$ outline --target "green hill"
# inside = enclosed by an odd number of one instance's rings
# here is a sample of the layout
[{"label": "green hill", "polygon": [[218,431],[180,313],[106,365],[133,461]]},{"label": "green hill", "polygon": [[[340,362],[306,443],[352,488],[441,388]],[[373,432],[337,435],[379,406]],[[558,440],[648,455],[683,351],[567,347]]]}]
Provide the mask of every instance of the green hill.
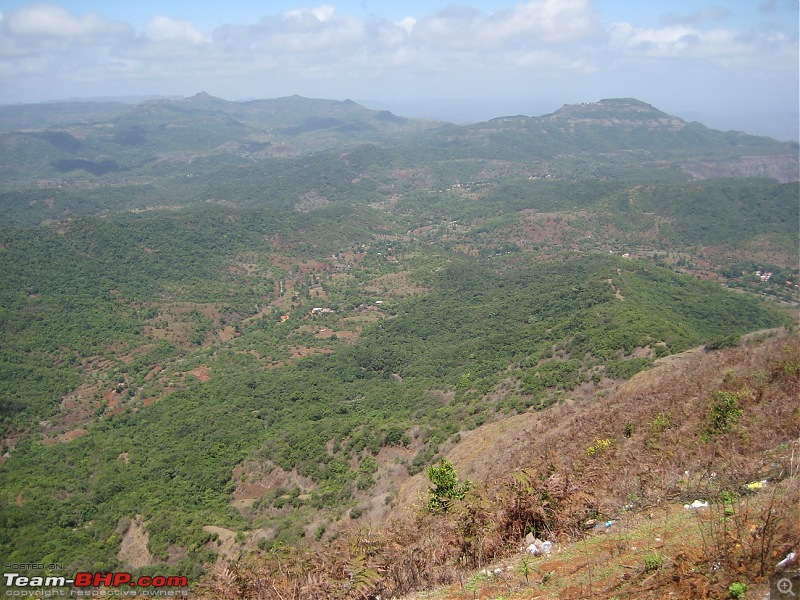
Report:
[{"label": "green hill", "polygon": [[[26,127],[0,132],[0,213],[11,223],[28,223],[75,214],[179,204],[185,205],[209,198],[208,181],[255,180],[268,197],[282,178],[307,179],[309,161],[349,173],[341,187],[364,188],[357,193],[370,195],[372,202],[383,201],[424,185],[441,189],[456,183],[486,185],[509,178],[573,180],[589,177],[611,181],[655,181],[679,182],[708,177],[767,177],[786,182],[798,180],[798,145],[734,132],[720,132],[668,115],[640,101],[625,99],[569,106],[543,117],[505,117],[465,127],[401,118],[384,111],[369,110],[353,102],[312,99],[299,97],[233,102],[200,94],[181,100],[151,100],[134,106],[97,104],[84,119],[73,119],[72,104],[50,104],[47,110],[64,116],[60,123],[41,114],[40,105],[8,107]],[[227,194],[223,199],[236,204],[247,200],[240,194]],[[311,176],[337,180],[335,170]]]}]

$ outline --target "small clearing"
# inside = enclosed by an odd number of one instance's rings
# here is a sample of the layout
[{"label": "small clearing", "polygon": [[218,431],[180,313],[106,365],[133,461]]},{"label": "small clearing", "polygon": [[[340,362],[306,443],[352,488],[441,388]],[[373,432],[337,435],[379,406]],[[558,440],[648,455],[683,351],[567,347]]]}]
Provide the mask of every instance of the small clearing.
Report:
[{"label": "small clearing", "polygon": [[149,537],[143,523],[143,519],[141,515],[137,515],[131,523],[121,541],[118,557],[121,562],[131,569],[137,569],[151,565],[155,562],[147,547],[149,539]]}]

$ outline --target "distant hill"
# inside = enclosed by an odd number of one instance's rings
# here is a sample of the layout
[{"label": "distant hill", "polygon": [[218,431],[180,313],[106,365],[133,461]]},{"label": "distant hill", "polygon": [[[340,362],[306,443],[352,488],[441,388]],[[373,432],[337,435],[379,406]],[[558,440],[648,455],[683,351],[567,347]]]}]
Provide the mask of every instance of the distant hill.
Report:
[{"label": "distant hill", "polygon": [[798,177],[798,145],[738,132],[723,132],[709,129],[699,123],[689,123],[658,110],[646,103],[632,99],[609,99],[587,104],[567,105],[553,113],[541,117],[513,116],[496,118],[484,123],[443,129],[428,134],[428,156],[451,159],[489,159],[528,164],[532,174],[550,174],[556,176],[579,176],[594,175],[618,178],[644,172],[660,172],[662,177],[672,169],[695,178],[730,176],[763,176],[794,182]]},{"label": "distant hill", "polygon": [[105,101],[101,102],[85,101],[63,101],[59,102],[31,104],[0,105],[0,131],[12,131],[31,128],[43,128],[81,123],[85,124],[100,120],[113,118],[130,109],[130,105],[119,101]]},{"label": "distant hill", "polygon": [[[385,111],[369,110],[349,100],[343,101],[312,99],[295,96],[270,100],[231,102],[202,92],[184,99],[158,98],[132,105],[119,102],[60,102],[0,107],[0,130],[5,130],[4,141],[18,152],[26,149],[21,134],[55,132],[73,137],[82,143],[71,149],[73,155],[85,160],[96,160],[98,153],[109,156],[123,168],[131,169],[132,146],[148,151],[149,155],[180,151],[194,153],[215,151],[237,155],[256,153],[260,156],[296,154],[309,151],[317,151],[352,142],[382,139],[400,132],[417,131],[436,126],[435,122],[403,119]],[[41,147],[47,157],[54,148]],[[29,165],[40,170],[44,164]],[[131,129],[136,131],[135,139],[130,136]],[[270,152],[262,152],[271,146],[276,147]],[[56,146],[55,150],[62,151],[66,148]]]},{"label": "distant hill", "polygon": [[232,102],[201,93],[186,99],[154,99],[137,104],[76,102],[0,107],[0,162],[5,185],[16,189],[44,178],[83,176],[104,177],[109,181],[150,175],[154,165],[170,162],[184,163],[201,159],[211,163],[242,164],[346,148],[365,143],[381,144],[393,164],[427,168],[441,178],[452,172],[454,160],[464,179],[473,179],[497,169],[560,177],[673,177],[678,174],[691,178],[760,176],[789,182],[798,179],[798,145],[736,132],[720,132],[669,115],[639,100],[610,99],[588,104],[567,105],[554,113],[538,117],[501,117],[466,127],[404,118],[385,111],[370,110],[353,102],[296,97]]},{"label": "distant hill", "polygon": [[0,105],[0,131],[12,131],[25,128],[64,125],[89,124],[116,117],[127,112],[137,113],[133,107],[140,105],[155,105],[174,110],[193,112],[222,112],[267,127],[296,125],[306,119],[324,116],[356,121],[376,115],[378,120],[385,120],[388,114],[394,122],[405,123],[406,119],[395,117],[387,111],[371,111],[349,100],[342,101],[305,98],[297,95],[289,97],[266,100],[230,101],[201,92],[191,97],[156,96],[120,97],[74,99],[28,104]]}]

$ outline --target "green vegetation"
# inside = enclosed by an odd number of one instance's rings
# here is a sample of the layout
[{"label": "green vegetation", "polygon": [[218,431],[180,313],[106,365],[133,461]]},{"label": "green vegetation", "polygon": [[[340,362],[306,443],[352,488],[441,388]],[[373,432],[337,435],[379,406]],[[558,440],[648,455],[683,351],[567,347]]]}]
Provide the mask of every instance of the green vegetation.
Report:
[{"label": "green vegetation", "polygon": [[[658,268],[603,256],[587,256],[540,264],[491,268],[460,258],[426,279],[433,292],[396,304],[396,316],[364,330],[359,343],[265,372],[256,358],[236,348],[259,347],[264,333],[278,327],[271,322],[243,326],[241,336],[202,358],[213,369],[214,377],[203,384],[196,380],[144,410],[131,410],[103,420],[69,445],[43,446],[34,440],[21,443],[1,472],[5,497],[3,542],[14,558],[57,554],[66,564],[113,566],[119,520],[141,514],[147,519],[151,554],[165,560],[174,545],[190,550],[183,567],[207,560],[205,524],[214,523],[237,528],[250,526],[228,503],[236,482],[231,480],[232,468],[246,459],[269,462],[313,480],[317,485],[304,500],[296,494],[291,502],[299,518],[309,510],[346,505],[355,490],[370,489],[376,464],[371,459],[382,447],[408,444],[407,435],[416,426],[418,454],[407,468],[418,471],[437,455],[439,445],[451,435],[495,417],[493,405],[482,400],[512,364],[526,394],[574,387],[594,366],[658,342],[676,352],[722,332],[781,324],[780,316],[746,298]],[[250,516],[254,523],[269,523],[269,505],[263,502]],[[151,359],[171,356],[175,350],[164,345],[151,349]],[[617,300],[606,279],[616,278],[627,300]],[[437,390],[455,389],[455,399],[444,406]],[[68,326],[53,348],[69,343]],[[347,465],[353,457],[360,457],[357,470]],[[67,471],[52,472],[55,465],[71,465]],[[22,493],[21,506],[12,500]]]},{"label": "green vegetation", "polygon": [[454,500],[463,500],[471,485],[470,481],[459,481],[453,464],[445,458],[441,458],[438,464],[428,466],[427,474],[432,486],[429,490],[428,510],[432,512],[446,512]]},{"label": "green vegetation", "polygon": [[587,455],[591,457],[596,456],[602,453],[610,448],[613,444],[613,440],[609,438],[603,439],[596,439],[594,443],[587,450]]},{"label": "green vegetation", "polygon": [[743,411],[739,406],[739,396],[735,393],[723,391],[718,391],[713,396],[710,408],[710,412],[706,432],[710,435],[720,434],[729,431],[742,415]]},{"label": "green vegetation", "polygon": [[[311,537],[323,538],[337,519],[362,517],[370,505],[363,500],[387,477],[387,455],[410,474],[427,471],[433,485],[430,507],[442,513],[467,490],[442,455],[461,433],[510,414],[542,409],[571,396],[585,396],[650,367],[655,359],[705,343],[709,350],[729,346],[747,331],[788,325],[790,319],[767,302],[691,277],[692,273],[792,301],[798,276],[790,257],[797,218],[797,184],[764,179],[689,181],[680,167],[694,143],[705,160],[745,153],[781,156],[786,145],[687,126],[680,135],[646,135],[647,124],[609,134],[606,124],[569,127],[570,111],[546,118],[500,120],[481,127],[437,128],[344,103],[283,99],[270,103],[228,103],[202,95],[189,100],[93,110],[93,121],[64,128],[55,116],[37,129],[0,133],[4,174],[0,210],[0,434],[9,457],[0,467],[0,538],[9,562],[60,562],[71,568],[112,570],[124,566],[119,547],[134,521],[144,523],[150,556],[180,575],[198,574],[214,557],[219,539],[204,526],[230,528],[234,542],[273,551]],[[706,435],[723,434],[741,417],[737,393],[725,391],[712,398]],[[774,264],[760,266],[750,260],[750,249],[774,251]],[[629,105],[604,104],[592,118],[606,118]],[[753,279],[751,272],[771,268],[774,282]],[[256,530],[274,532],[254,541]],[[623,436],[636,437],[630,422]]]},{"label": "green vegetation", "polygon": [[655,571],[661,568],[663,563],[663,557],[657,552],[652,552],[645,555],[644,560],[645,571],[648,572]]},{"label": "green vegetation", "polygon": [[746,592],[748,588],[746,584],[739,582],[735,582],[729,585],[728,590],[730,594],[730,597],[736,599],[745,597]]}]

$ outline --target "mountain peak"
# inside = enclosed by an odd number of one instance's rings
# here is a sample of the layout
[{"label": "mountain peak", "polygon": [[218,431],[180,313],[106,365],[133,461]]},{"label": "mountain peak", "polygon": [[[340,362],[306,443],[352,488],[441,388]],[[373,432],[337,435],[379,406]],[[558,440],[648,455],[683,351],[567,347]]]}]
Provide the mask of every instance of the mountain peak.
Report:
[{"label": "mountain peak", "polygon": [[647,103],[633,98],[607,98],[592,103],[566,104],[559,110],[543,117],[547,120],[574,123],[581,122],[590,124],[603,125],[620,124],[632,126],[645,126],[652,128],[682,129],[686,124],[684,120],[661,111]]},{"label": "mountain peak", "polygon": [[612,98],[602,99],[593,104],[600,106],[633,109],[638,110],[657,111],[652,105],[637,99],[628,97],[629,98]]},{"label": "mountain peak", "polygon": [[184,98],[184,101],[193,103],[197,104],[204,103],[223,103],[227,104],[228,101],[211,95],[204,91],[202,91],[190,97]]}]

